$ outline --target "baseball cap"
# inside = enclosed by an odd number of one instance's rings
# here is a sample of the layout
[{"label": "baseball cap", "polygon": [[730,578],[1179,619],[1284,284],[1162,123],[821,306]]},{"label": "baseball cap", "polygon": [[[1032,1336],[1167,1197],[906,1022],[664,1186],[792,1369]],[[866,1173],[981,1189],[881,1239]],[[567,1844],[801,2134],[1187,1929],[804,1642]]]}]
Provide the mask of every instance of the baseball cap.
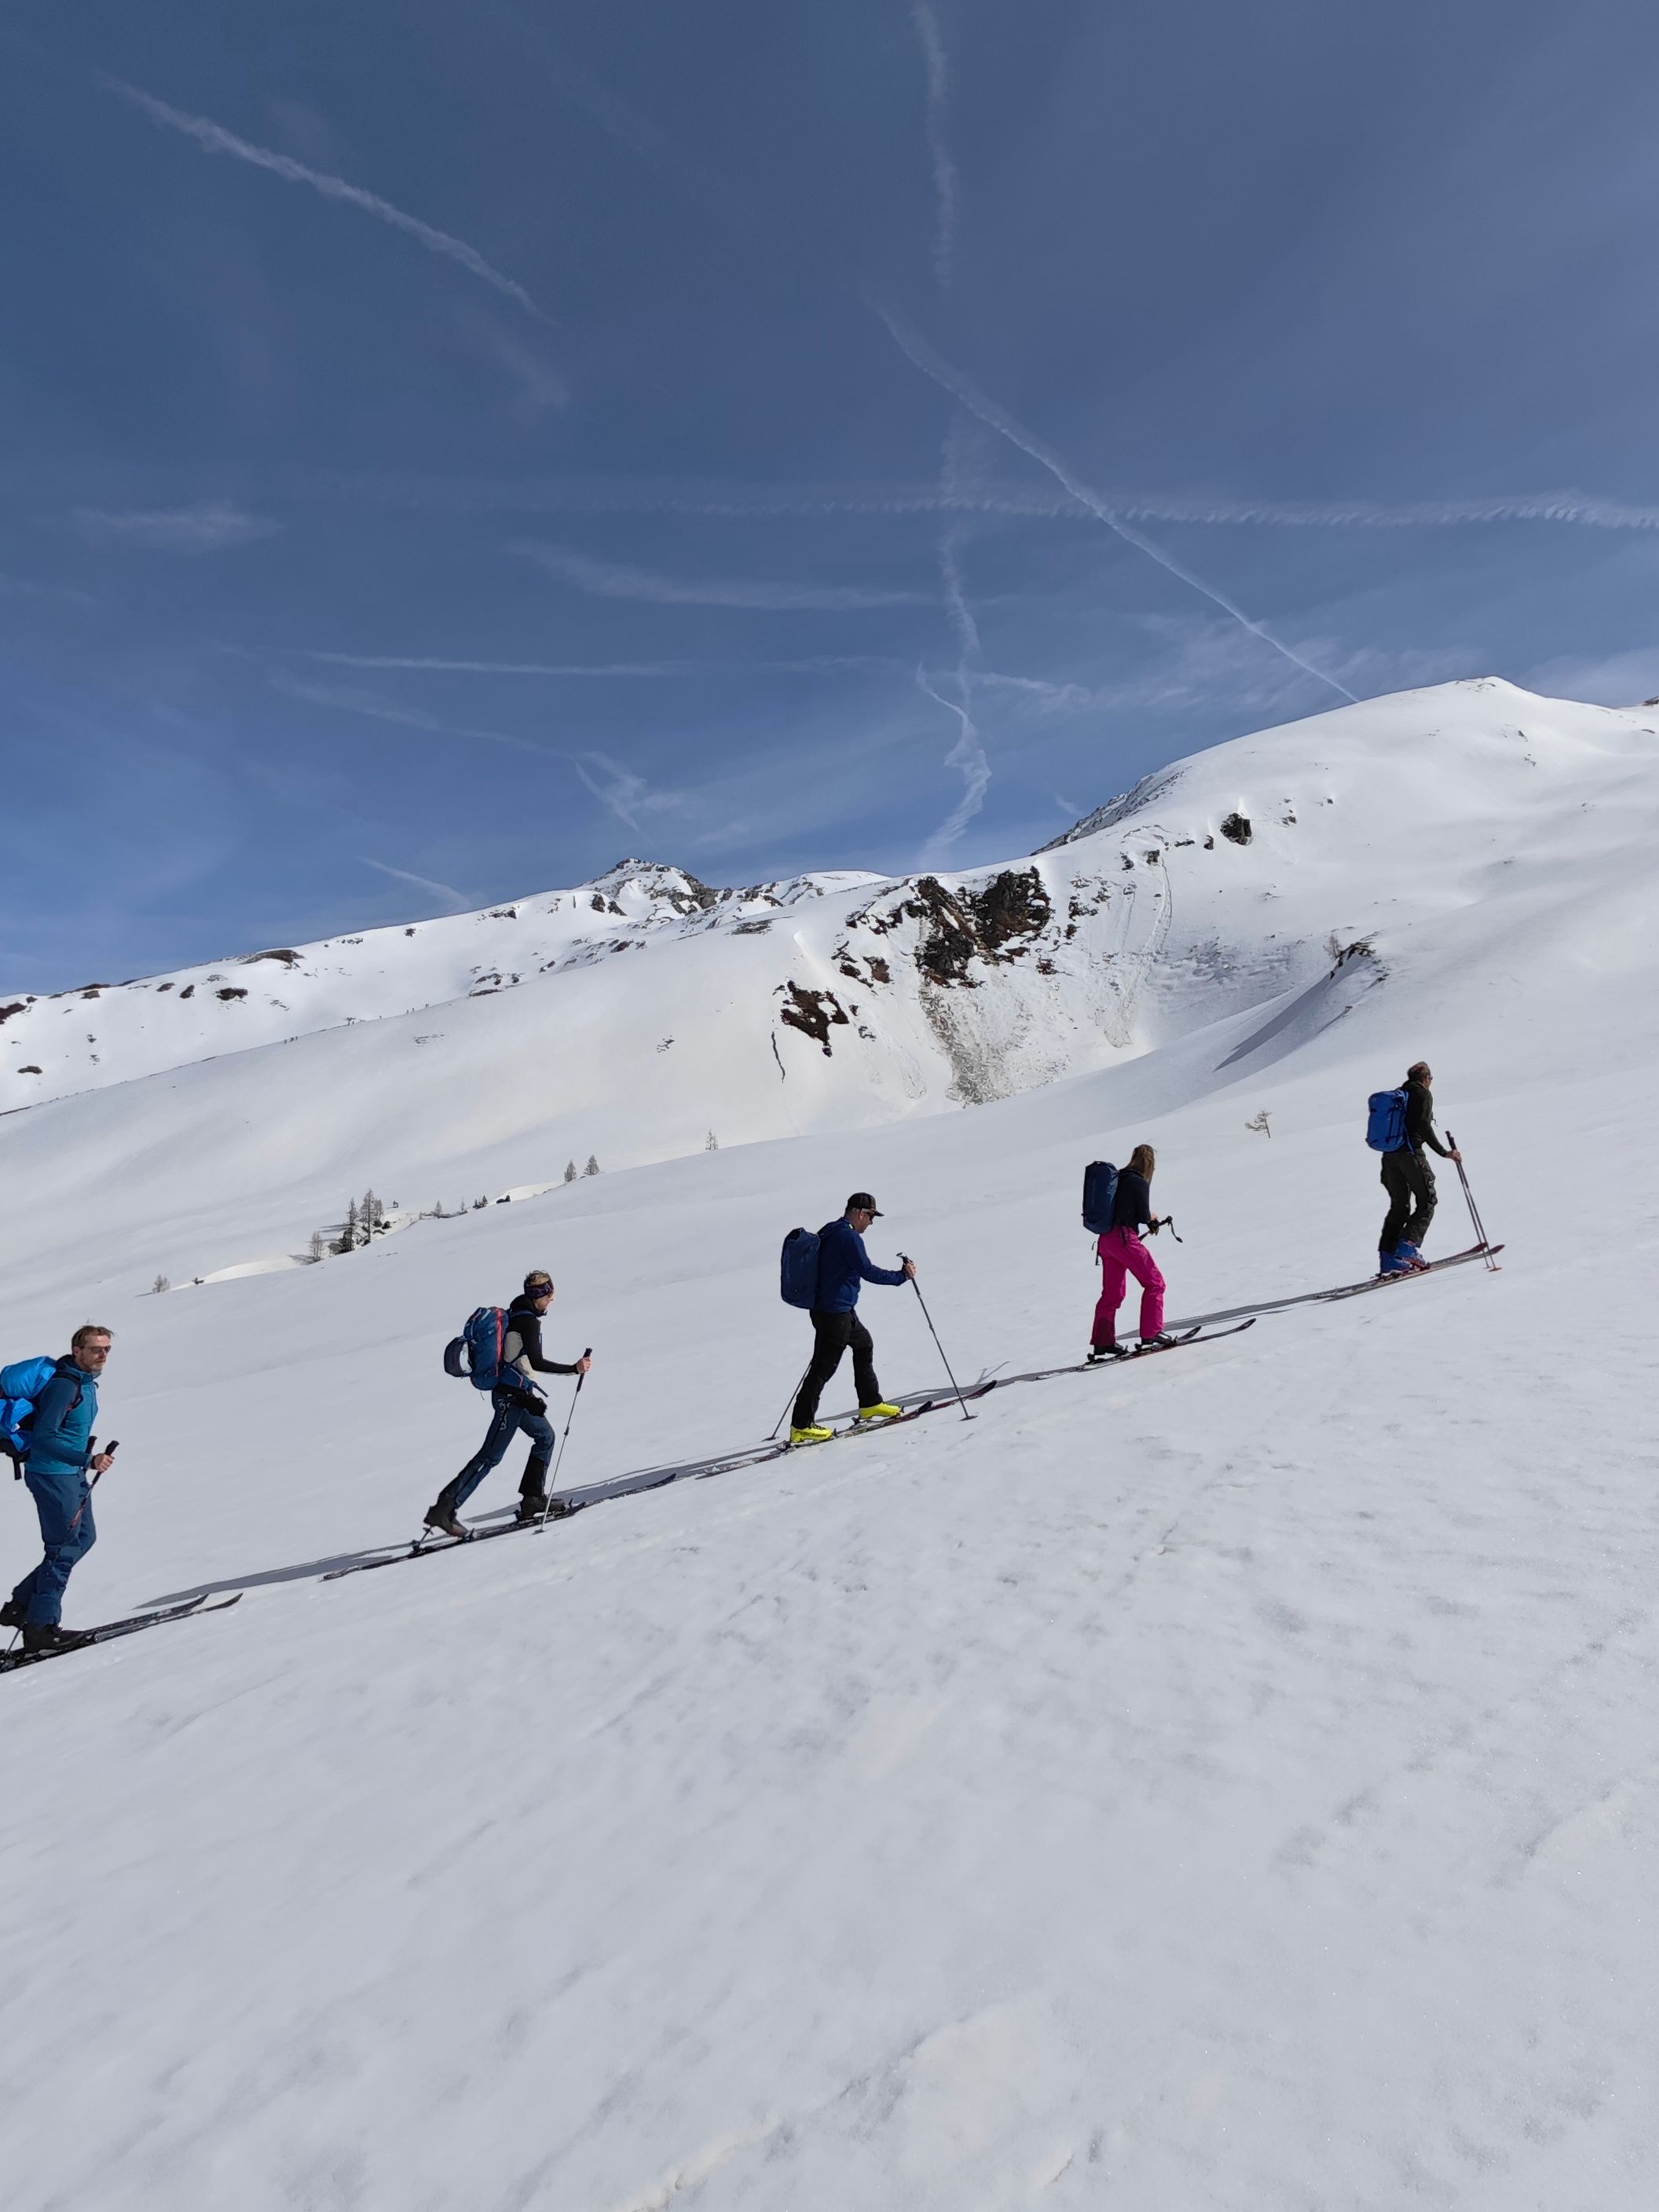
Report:
[{"label": "baseball cap", "polygon": [[872,1196],[868,1192],[856,1191],[848,1198],[845,1211],[849,1213],[854,1210],[866,1211],[878,1218],[882,1218]]}]

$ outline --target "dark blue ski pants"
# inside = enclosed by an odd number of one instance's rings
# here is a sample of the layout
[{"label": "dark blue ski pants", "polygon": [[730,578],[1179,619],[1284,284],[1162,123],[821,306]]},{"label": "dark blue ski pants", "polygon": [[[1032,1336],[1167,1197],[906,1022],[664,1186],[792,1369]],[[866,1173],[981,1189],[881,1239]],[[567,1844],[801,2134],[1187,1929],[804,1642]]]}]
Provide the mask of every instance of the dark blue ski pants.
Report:
[{"label": "dark blue ski pants", "polygon": [[13,1591],[14,1601],[27,1607],[26,1620],[30,1626],[59,1624],[64,1590],[73,1567],[95,1541],[89,1480],[82,1470],[67,1470],[60,1472],[26,1472],[25,1480],[37,1508],[44,1550],[44,1559]]},{"label": "dark blue ski pants", "polygon": [[438,1505],[457,1513],[485,1477],[504,1457],[516,1432],[522,1431],[532,1447],[520,1483],[521,1496],[539,1498],[545,1493],[547,1474],[554,1451],[555,1434],[550,1421],[520,1391],[498,1389],[491,1395],[495,1417],[478,1450],[440,1495]]}]

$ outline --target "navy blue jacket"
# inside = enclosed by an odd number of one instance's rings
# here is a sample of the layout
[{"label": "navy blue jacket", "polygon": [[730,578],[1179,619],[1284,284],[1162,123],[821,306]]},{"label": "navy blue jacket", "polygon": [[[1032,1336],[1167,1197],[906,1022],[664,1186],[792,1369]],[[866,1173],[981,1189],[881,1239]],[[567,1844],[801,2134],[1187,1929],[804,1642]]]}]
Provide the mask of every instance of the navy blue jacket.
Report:
[{"label": "navy blue jacket", "polygon": [[870,1261],[862,1238],[845,1216],[821,1229],[818,1274],[813,1312],[847,1313],[855,1310],[861,1280],[890,1286],[900,1285],[907,1279],[902,1269],[881,1269]]},{"label": "navy blue jacket", "polygon": [[33,1425],[28,1433],[27,1470],[39,1474],[84,1471],[91,1462],[90,1439],[97,1412],[97,1379],[80,1368],[70,1355],[59,1359],[55,1374],[36,1400]]}]

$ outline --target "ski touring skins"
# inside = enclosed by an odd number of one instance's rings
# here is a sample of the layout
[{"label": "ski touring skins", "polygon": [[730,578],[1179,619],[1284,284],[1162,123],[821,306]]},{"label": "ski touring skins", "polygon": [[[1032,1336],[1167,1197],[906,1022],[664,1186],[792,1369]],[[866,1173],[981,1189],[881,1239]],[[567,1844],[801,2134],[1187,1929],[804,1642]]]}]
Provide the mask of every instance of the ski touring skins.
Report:
[{"label": "ski touring skins", "polygon": [[1255,1316],[1315,1304],[1337,1302],[1388,1287],[1395,1283],[1419,1279],[1452,1267],[1492,1259],[1506,1247],[1499,1243],[1476,1245],[1430,1263],[1426,1268],[1395,1277],[1374,1275],[1355,1283],[1296,1294],[1275,1300],[1265,1300],[1188,1318],[1171,1325],[1178,1330],[1197,1327],[1208,1330],[1213,1324],[1234,1321],[1243,1315]]},{"label": "ski touring skins", "polygon": [[240,1602],[242,1592],[210,1603],[204,1596],[167,1607],[154,1608],[100,1625],[80,1633],[76,1642],[59,1651],[25,1652],[21,1646],[0,1654],[0,1673],[33,1665],[120,1638],[165,1623],[230,1609]]},{"label": "ski touring skins", "polygon": [[1085,1360],[1048,1369],[1027,1372],[1004,1378],[1008,1383],[1036,1382],[1066,1375],[1103,1372],[1117,1372],[1140,1365],[1146,1361],[1190,1346],[1208,1343],[1243,1333],[1255,1325],[1255,1316],[1223,1328],[1205,1328],[1200,1324],[1188,1324],[1172,1334],[1172,1341],[1124,1352],[1118,1357]]},{"label": "ski touring skins", "polygon": [[[572,1495],[550,1519],[561,1522],[596,1504],[641,1494],[684,1480],[708,1479],[728,1473],[764,1466],[791,1454],[815,1449],[816,1446],[772,1441],[714,1458],[623,1476]],[[328,1581],[404,1563],[415,1559],[437,1556],[544,1525],[510,1519],[496,1526],[471,1528],[464,1543],[429,1533],[414,1543],[331,1570],[319,1579]],[[868,1423],[855,1419],[836,1429],[826,1443],[894,1429],[927,1413],[955,1407],[959,1401],[953,1394],[933,1396],[907,1407],[898,1417]],[[998,1386],[994,1381],[983,1381],[962,1391],[963,1401],[972,1401]]]}]

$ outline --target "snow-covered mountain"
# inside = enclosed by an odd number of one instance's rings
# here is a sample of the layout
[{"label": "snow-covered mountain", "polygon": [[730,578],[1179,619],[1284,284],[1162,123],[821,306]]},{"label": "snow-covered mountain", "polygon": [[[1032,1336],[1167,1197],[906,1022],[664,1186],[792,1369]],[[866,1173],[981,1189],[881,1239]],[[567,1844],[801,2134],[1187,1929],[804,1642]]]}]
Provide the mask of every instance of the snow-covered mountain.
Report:
[{"label": "snow-covered mountain", "polygon": [[[58,1096],[0,1120],[0,1162],[13,1161],[45,1233],[54,1237],[64,1174],[103,1192],[112,1221],[138,1207],[168,1224],[155,1267],[192,1276],[303,1249],[307,1233],[367,1184],[419,1206],[545,1184],[592,1156],[607,1170],[740,1142],[880,1124],[997,1099],[1125,1061],[1257,1008],[1274,1010],[1270,1030],[1237,1040],[1196,1082],[1210,1085],[1283,1054],[1412,962],[1425,930],[1461,913],[1504,913],[1523,894],[1561,939],[1600,925],[1601,903],[1641,874],[1658,744],[1650,717],[1544,700],[1492,680],[1382,699],[1225,744],[1163,770],[1044,852],[984,870],[897,879],[819,876],[745,890],[714,892],[678,870],[628,863],[592,885],[447,919],[60,998],[0,1001],[1,1091],[13,1105]],[[191,1227],[204,1183],[240,1189],[254,1249],[201,1249]]]},{"label": "snow-covered mountain", "polygon": [[[230,1051],[132,993],[99,1084],[0,1117],[0,1352],[34,1354],[90,1316],[117,1330],[99,1426],[124,1439],[69,1606],[76,1622],[190,1589],[245,1592],[238,1610],[0,1680],[14,1787],[0,1795],[8,2198],[91,2212],[752,2212],[1443,2206],[1450,2212],[1644,2212],[1651,2197],[1658,1552],[1650,1436],[1659,1217],[1651,1131],[1659,1054],[1659,746],[1654,721],[1474,683],[1380,701],[1222,746],[1163,773],[1045,853],[962,877],[809,884],[776,908],[654,875],[636,908],[417,925],[405,969],[364,939],[305,1003],[309,1033]],[[548,1532],[330,1583],[329,1566],[402,1541],[479,1437],[481,1405],[439,1362],[465,1313],[550,1267],[556,1354],[595,1346],[560,1480],[568,1491],[764,1436],[801,1369],[805,1322],[776,1297],[778,1240],[866,1185],[881,1200],[873,1255],[908,1249],[957,1373],[1054,1365],[1083,1352],[1097,1277],[1076,1215],[1082,1164],[1152,1140],[1174,1315],[1265,1301],[1365,1275],[1383,1210],[1364,1099],[1425,1054],[1504,1261],[1266,1316],[1246,1334],[1150,1362],[992,1392],[977,1410],[602,1504]],[[285,1255],[365,1182],[410,1201],[523,1190],[594,1150],[605,1174],[394,1236],[319,1266],[190,1280]],[[888,1390],[937,1388],[939,1355],[912,1295],[872,1288],[864,1301]],[[34,1555],[21,1486],[0,1483],[0,1544],[17,1570]],[[1431,1254],[1471,1235],[1449,1165]],[[576,930],[639,931],[629,951],[576,959]],[[487,1527],[512,1499],[517,1452],[473,1502]]]}]

